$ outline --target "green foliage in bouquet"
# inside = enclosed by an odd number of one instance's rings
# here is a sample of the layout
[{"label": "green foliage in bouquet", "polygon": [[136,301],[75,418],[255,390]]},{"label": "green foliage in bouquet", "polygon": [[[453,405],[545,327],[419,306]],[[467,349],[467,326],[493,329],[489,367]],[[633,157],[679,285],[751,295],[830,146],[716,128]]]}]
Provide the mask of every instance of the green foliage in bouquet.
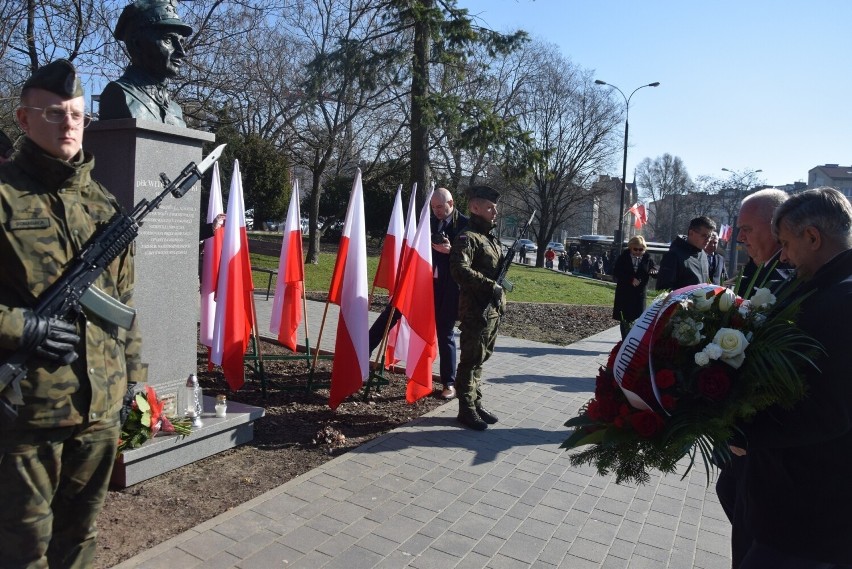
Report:
[{"label": "green foliage in bouquet", "polygon": [[164,403],[159,400],[153,387],[147,385],[144,391],[136,394],[130,410],[122,428],[118,446],[119,454],[125,450],[138,448],[148,440],[161,432],[175,434],[181,436],[187,436],[191,434],[191,419],[186,417],[178,419],[170,419],[163,413]]},{"label": "green foliage in bouquet", "polygon": [[[779,303],[783,308],[773,310],[778,302],[768,289],[757,289],[751,300],[744,300],[729,290],[707,284],[681,294],[676,299],[660,296],[649,310],[660,310],[647,332],[647,340],[631,356],[619,387],[614,370],[621,342],[614,348],[606,366],[601,368],[596,379],[595,396],[565,425],[576,429],[561,447],[580,450],[571,457],[572,465],[594,465],[601,476],[614,471],[617,482],[648,483],[652,469],[665,473],[675,473],[679,460],[688,455],[690,460],[685,477],[700,457],[709,481],[715,462],[730,460],[728,441],[738,433],[737,424],[750,419],[757,411],[775,405],[791,407],[807,393],[800,371],[806,366],[814,366],[812,357],[823,348],[795,326],[795,316],[803,299]],[[624,390],[630,392],[647,405],[632,405]]]}]

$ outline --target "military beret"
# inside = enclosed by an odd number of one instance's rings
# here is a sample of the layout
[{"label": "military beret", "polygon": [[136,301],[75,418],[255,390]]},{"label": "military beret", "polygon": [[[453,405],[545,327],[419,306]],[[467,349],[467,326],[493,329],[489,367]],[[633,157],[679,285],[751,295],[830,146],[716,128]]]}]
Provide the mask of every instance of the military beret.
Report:
[{"label": "military beret", "polygon": [[117,40],[126,41],[127,34],[132,30],[148,26],[161,27],[175,27],[181,35],[188,36],[193,33],[193,29],[182,21],[176,11],[176,0],[137,0],[124,8],[117,22],[113,35]]},{"label": "military beret", "polygon": [[495,203],[499,200],[500,194],[495,190],[489,186],[483,185],[476,186],[472,186],[468,188],[466,194],[469,199],[481,198]]},{"label": "military beret", "polygon": [[53,93],[65,98],[75,98],[84,96],[84,92],[73,64],[65,59],[58,59],[50,63],[38,68],[27,80],[22,87],[22,91],[31,88],[39,88]]}]

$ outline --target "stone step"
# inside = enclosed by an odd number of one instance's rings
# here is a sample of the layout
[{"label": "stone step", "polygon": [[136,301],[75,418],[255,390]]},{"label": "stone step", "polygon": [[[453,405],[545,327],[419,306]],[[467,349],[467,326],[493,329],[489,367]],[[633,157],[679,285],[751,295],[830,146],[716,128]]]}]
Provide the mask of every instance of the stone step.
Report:
[{"label": "stone step", "polygon": [[266,410],[262,408],[229,401],[226,418],[217,418],[214,411],[215,399],[204,395],[204,412],[202,416],[203,426],[193,430],[190,436],[159,435],[149,440],[139,448],[126,451],[116,460],[111,479],[111,486],[115,488],[124,488],[252,440],[254,428],[254,421],[264,416]]}]

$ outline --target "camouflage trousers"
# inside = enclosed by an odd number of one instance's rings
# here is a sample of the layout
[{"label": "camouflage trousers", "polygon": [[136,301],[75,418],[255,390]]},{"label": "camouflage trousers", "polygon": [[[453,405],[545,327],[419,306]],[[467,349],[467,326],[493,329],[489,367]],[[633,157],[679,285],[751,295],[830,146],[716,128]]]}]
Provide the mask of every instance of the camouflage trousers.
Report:
[{"label": "camouflage trousers", "polygon": [[5,568],[86,568],[92,566],[95,555],[96,519],[104,503],[115,457],[120,429],[117,420],[74,427],[20,431],[7,431],[0,434],[0,556],[0,565]]},{"label": "camouflage trousers", "polygon": [[463,315],[460,325],[460,350],[459,361],[456,373],[455,387],[460,409],[464,407],[473,409],[479,406],[479,402],[482,398],[481,385],[482,366],[489,358],[493,352],[496,340],[499,320],[499,315],[496,309],[490,307],[485,316],[481,314],[469,315]]}]

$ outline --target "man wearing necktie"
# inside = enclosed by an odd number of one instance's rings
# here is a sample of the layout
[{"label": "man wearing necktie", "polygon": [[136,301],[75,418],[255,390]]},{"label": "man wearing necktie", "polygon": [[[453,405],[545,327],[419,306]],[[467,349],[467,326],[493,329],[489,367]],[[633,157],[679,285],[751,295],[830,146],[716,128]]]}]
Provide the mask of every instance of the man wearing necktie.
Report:
[{"label": "man wearing necktie", "polygon": [[453,239],[467,227],[468,218],[455,208],[452,194],[445,188],[437,188],[434,193],[430,202],[432,214],[430,225],[432,240],[433,288],[437,338],[440,362],[440,375],[443,386],[442,397],[447,400],[455,397],[455,380],[457,357],[454,329],[458,316],[459,287],[449,273],[449,254]]},{"label": "man wearing necktie", "polygon": [[723,256],[716,252],[719,238],[717,232],[713,231],[710,235],[708,242],[704,249],[708,259],[708,265],[711,284],[720,284],[725,282],[728,278],[725,266],[725,261]]}]

